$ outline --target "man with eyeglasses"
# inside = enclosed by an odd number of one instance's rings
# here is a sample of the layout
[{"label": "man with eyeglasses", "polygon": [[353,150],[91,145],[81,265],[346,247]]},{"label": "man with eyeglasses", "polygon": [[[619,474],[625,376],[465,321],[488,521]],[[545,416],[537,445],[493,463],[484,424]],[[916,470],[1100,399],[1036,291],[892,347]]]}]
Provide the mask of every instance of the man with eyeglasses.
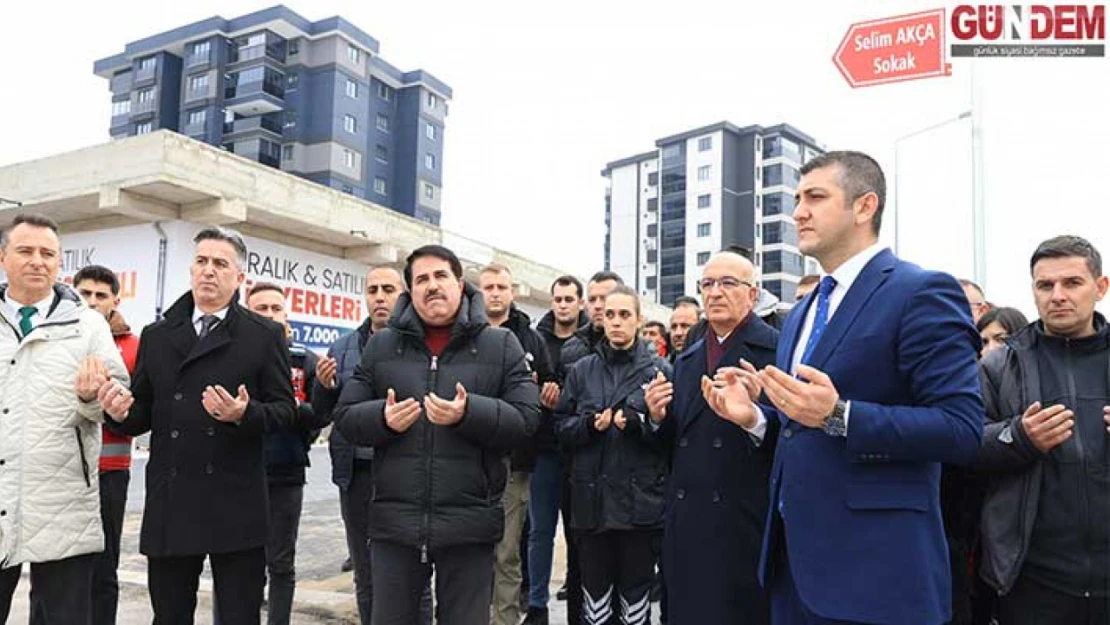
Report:
[{"label": "man with eyeglasses", "polygon": [[752,262],[738,253],[727,251],[716,254],[704,267],[699,285],[704,302],[707,327],[704,338],[685,347],[676,360],[673,384],[659,375],[649,385],[645,397],[659,435],[673,446],[673,465],[667,496],[663,560],[666,573],[669,623],[714,625],[735,624],[764,624],[769,622],[768,597],[756,578],[764,521],[767,512],[769,480],[775,425],[768,432],[758,428],[746,429],[717,416],[703,398],[703,387],[711,378],[719,380],[728,372],[752,372],[774,362],[778,332],[753,312],[758,295]]},{"label": "man with eyeglasses", "polygon": [[960,279],[959,281],[968,300],[974,322],[977,323],[982,316],[992,308],[992,305],[986,301],[984,292],[980,286],[971,280],[965,279]]}]

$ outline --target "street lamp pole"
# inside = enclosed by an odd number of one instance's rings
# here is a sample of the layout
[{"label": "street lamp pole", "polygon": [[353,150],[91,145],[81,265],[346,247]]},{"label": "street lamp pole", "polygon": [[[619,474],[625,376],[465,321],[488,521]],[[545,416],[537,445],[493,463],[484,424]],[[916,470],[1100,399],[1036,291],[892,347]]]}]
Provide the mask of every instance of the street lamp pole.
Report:
[{"label": "street lamp pole", "polygon": [[973,110],[966,110],[955,116],[904,135],[895,140],[894,169],[894,177],[895,181],[894,190],[895,216],[894,249],[896,255],[900,255],[900,223],[903,211],[900,201],[900,194],[901,180],[899,166],[899,147],[902,142],[909,139],[932,131],[956,122],[973,117]]}]

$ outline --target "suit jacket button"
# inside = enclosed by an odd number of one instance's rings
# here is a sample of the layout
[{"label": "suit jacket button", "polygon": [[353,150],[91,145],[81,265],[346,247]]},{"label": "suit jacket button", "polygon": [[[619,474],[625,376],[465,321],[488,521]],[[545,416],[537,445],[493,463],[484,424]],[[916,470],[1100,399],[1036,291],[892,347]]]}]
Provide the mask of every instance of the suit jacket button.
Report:
[{"label": "suit jacket button", "polygon": [[175,467],[171,467],[169,471],[170,476],[172,477],[176,477],[177,475],[177,470]]},{"label": "suit jacket button", "polygon": [[172,430],[170,435],[172,439],[176,439],[179,438],[179,431],[175,429],[176,430]]},{"label": "suit jacket button", "polygon": [[209,426],[206,431],[207,435],[211,437],[214,436],[215,432],[214,427],[210,426]]},{"label": "suit jacket button", "polygon": [[175,400],[179,401],[183,399],[183,394],[179,392],[174,394],[174,400]]},{"label": "suit jacket button", "polygon": [[792,437],[794,433],[792,429],[787,428],[783,430],[782,435],[784,438],[788,439]]},{"label": "suit jacket button", "polygon": [[688,440],[686,437],[682,437],[681,439],[680,437],[679,444],[678,442],[680,448],[686,448],[688,445]]},{"label": "suit jacket button", "polygon": [[713,493],[712,500],[715,504],[716,503],[720,502],[721,498],[721,497],[718,491],[714,491]]},{"label": "suit jacket button", "polygon": [[718,437],[714,439],[712,444],[715,449],[719,449],[722,448],[723,444],[721,439]]},{"label": "suit jacket button", "polygon": [[213,474],[214,472],[214,468],[211,464],[207,464],[205,468],[205,473],[209,475]]},{"label": "suit jacket button", "polygon": [[685,490],[680,488],[681,489],[678,489],[676,493],[676,497],[681,500],[685,498],[686,495]]}]

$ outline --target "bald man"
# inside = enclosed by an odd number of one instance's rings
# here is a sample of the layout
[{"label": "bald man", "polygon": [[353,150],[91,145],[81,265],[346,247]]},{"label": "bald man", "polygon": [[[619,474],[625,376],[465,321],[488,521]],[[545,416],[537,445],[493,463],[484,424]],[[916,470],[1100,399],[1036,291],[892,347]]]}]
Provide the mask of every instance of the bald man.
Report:
[{"label": "bald man", "polygon": [[759,625],[769,623],[769,601],[756,576],[769,497],[769,480],[775,432],[749,431],[718,416],[703,399],[702,380],[723,376],[725,371],[755,370],[774,363],[778,332],[752,311],[760,293],[751,261],[736,253],[727,251],[716,254],[703,268],[700,284],[707,324],[704,338],[686,346],[675,362],[674,383],[658,377],[648,387],[646,397],[658,433],[673,444],[673,467],[667,495],[663,563],[667,573],[668,623],[730,624]]}]

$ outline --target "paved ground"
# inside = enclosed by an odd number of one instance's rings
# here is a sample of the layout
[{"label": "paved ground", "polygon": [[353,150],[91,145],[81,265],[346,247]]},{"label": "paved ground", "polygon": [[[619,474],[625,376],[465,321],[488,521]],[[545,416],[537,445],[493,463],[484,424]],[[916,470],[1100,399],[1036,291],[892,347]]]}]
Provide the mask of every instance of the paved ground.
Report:
[{"label": "paved ground", "polygon": [[[298,582],[293,624],[358,624],[352,576],[339,570],[347,550],[339,510],[337,490],[330,480],[330,465],[326,447],[318,446],[311,453],[312,466],[308,475],[297,552],[296,565]],[[144,624],[152,621],[146,585],[146,560],[138,552],[138,537],[142,512],[145,458],[138,454],[135,458],[124,530],[120,571],[122,586],[118,624],[123,625]],[[560,530],[552,579],[551,624],[566,624],[565,603],[554,600],[555,590],[562,584],[565,573],[564,550]],[[211,624],[210,577],[207,566],[199,593],[196,625]],[[27,569],[17,591],[8,624],[27,623]]]}]

